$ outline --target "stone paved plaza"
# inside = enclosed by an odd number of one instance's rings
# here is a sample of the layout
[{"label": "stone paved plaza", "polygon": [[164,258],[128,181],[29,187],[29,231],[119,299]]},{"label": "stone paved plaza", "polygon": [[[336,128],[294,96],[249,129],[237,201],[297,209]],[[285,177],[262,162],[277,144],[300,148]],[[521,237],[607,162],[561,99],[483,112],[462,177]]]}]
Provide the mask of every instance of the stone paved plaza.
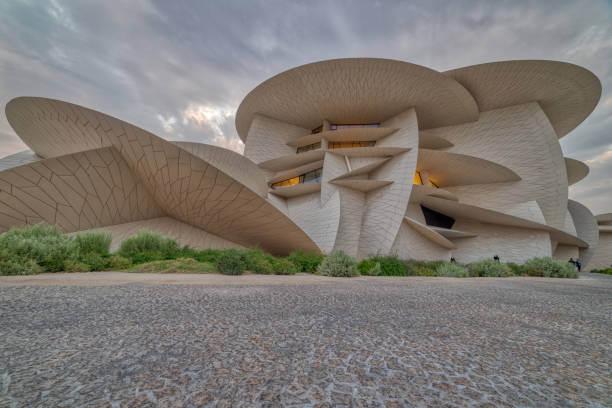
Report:
[{"label": "stone paved plaza", "polygon": [[190,275],[153,276],[100,273],[45,277],[0,278],[0,407],[75,406],[102,407],[178,406],[316,406],[325,407],[477,406],[488,407],[521,406],[551,407],[612,405],[612,278],[585,274],[578,280],[523,278],[493,279],[402,278],[329,279],[310,276],[278,277],[233,277]]}]

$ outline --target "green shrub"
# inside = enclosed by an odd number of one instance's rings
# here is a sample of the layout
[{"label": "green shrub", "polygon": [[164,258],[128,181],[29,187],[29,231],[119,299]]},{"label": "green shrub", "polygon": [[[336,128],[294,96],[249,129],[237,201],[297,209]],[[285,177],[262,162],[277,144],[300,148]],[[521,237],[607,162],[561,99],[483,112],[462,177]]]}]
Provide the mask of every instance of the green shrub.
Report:
[{"label": "green shrub", "polygon": [[174,239],[165,237],[145,230],[141,230],[135,235],[127,238],[122,242],[118,253],[122,256],[129,259],[134,263],[148,262],[156,260],[175,258],[179,250],[178,242]]},{"label": "green shrub", "polygon": [[37,274],[43,272],[43,269],[36,262],[31,259],[21,258],[16,258],[12,259],[0,260],[0,275],[6,276],[7,275],[28,275]]},{"label": "green shrub", "polygon": [[369,269],[367,273],[369,276],[380,276],[381,272],[381,267],[380,263],[376,262],[373,268]]},{"label": "green shrub", "polygon": [[380,275],[381,271],[380,263],[375,261],[367,258],[360,261],[357,266],[358,270],[361,275],[377,276]]},{"label": "green shrub", "polygon": [[358,276],[359,274],[355,260],[341,251],[333,252],[324,258],[317,270],[320,275],[336,277],[347,277]]},{"label": "green shrub", "polygon": [[224,252],[219,258],[216,265],[220,273],[227,275],[241,275],[246,268],[243,257],[239,251],[234,249],[231,249]]},{"label": "green shrub", "polygon": [[190,273],[194,274],[205,273],[214,273],[215,271],[213,264],[206,262],[199,262],[192,258],[178,258],[176,259],[155,261],[138,265],[133,271],[144,273]]},{"label": "green shrub", "polygon": [[376,256],[370,257],[369,260],[380,265],[380,276],[405,276],[409,275],[409,271],[404,262],[398,259],[397,255],[389,255],[385,256],[377,255]]},{"label": "green shrub", "polygon": [[273,265],[274,274],[279,275],[293,275],[298,272],[297,267],[289,260],[285,258],[276,259]]},{"label": "green shrub", "polygon": [[65,272],[87,272],[91,271],[91,266],[85,263],[73,259],[69,259],[64,261],[64,268],[63,268]]},{"label": "green shrub", "polygon": [[[547,277],[566,278],[578,278],[578,274],[575,269],[574,265],[568,262],[562,261],[548,257],[542,257],[538,258],[534,258],[529,260],[523,265],[526,270],[530,270],[534,273],[541,273],[541,276]],[[532,276],[540,276],[538,275],[529,275]]]},{"label": "green shrub", "polygon": [[453,263],[442,263],[437,267],[436,272],[437,276],[448,277],[469,277],[469,273],[467,269],[461,266],[457,265]]},{"label": "green shrub", "polygon": [[485,259],[469,264],[469,266],[472,270],[475,276],[482,277],[507,277],[512,275],[512,271],[510,267],[506,264],[492,259]]},{"label": "green shrub", "polygon": [[5,269],[8,270],[18,264],[22,264],[29,269],[29,273],[36,269],[29,268],[30,263],[25,260],[30,260],[41,266],[43,271],[55,272],[63,270],[65,260],[75,256],[75,246],[72,237],[62,234],[55,226],[51,226],[44,224],[39,224],[20,228],[13,228],[6,232],[0,235],[0,261],[5,262]]},{"label": "green shrub", "polygon": [[293,263],[297,268],[299,272],[308,273],[314,273],[322,261],[324,257],[322,254],[315,254],[302,251],[298,250],[290,253],[287,259]]},{"label": "green shrub", "polygon": [[208,263],[216,264],[221,256],[225,250],[208,248],[203,250],[199,251],[195,259],[201,262],[210,262]]},{"label": "green shrub", "polygon": [[595,269],[590,271],[590,273],[596,273],[612,275],[612,268],[607,268],[609,269]]},{"label": "green shrub", "polygon": [[253,273],[260,274],[274,274],[275,272],[274,264],[270,260],[266,258],[255,258],[251,264],[251,268],[249,268]]},{"label": "green shrub", "polygon": [[420,276],[434,276],[436,275],[431,275],[431,271],[436,271],[437,267],[441,265],[447,263],[443,261],[423,261],[410,259],[403,262],[406,269],[406,275],[416,275],[423,274]]},{"label": "green shrub", "polygon": [[173,254],[172,255],[172,259],[185,258],[191,258],[197,260],[200,251],[197,250],[189,247],[190,246],[184,246],[184,247],[180,249]]},{"label": "green shrub", "polygon": [[138,252],[131,254],[131,257],[127,257],[125,258],[130,259],[133,264],[137,264],[151,262],[165,259],[164,256],[160,251],[148,250],[145,251]]},{"label": "green shrub", "polygon": [[130,259],[123,257],[119,255],[115,254],[110,257],[108,261],[108,269],[111,270],[121,270],[130,268],[132,265],[132,263]]},{"label": "green shrub", "polygon": [[97,253],[92,252],[85,254],[78,257],[79,261],[89,266],[91,271],[102,271],[107,269],[109,265],[109,258],[104,257]]},{"label": "green shrub", "polygon": [[416,266],[414,269],[414,275],[419,276],[435,276],[437,275],[436,270],[428,267]]},{"label": "green shrub", "polygon": [[[274,257],[270,255],[265,253],[261,250],[256,248],[256,249],[241,250],[237,250],[241,257],[242,261],[244,265],[244,269],[252,272],[258,274],[273,274],[274,272],[273,265],[275,261]],[[225,252],[221,252],[222,255]]]},{"label": "green shrub", "polygon": [[528,274],[524,267],[515,263],[507,263],[506,265],[512,270],[512,274],[516,276],[521,276],[528,275]]},{"label": "green shrub", "polygon": [[525,275],[531,277],[544,277],[544,275],[543,271],[539,269],[527,268],[523,268],[524,274]]},{"label": "green shrub", "polygon": [[74,237],[74,241],[76,249],[79,254],[95,253],[101,255],[108,255],[112,239],[110,233],[104,232],[88,232],[86,233],[78,234]]}]

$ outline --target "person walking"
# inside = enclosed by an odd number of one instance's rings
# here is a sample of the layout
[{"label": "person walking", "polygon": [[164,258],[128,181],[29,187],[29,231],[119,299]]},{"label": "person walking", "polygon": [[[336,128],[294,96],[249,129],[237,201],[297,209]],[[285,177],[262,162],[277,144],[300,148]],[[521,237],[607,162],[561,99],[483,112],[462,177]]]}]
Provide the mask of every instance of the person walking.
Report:
[{"label": "person walking", "polygon": [[580,259],[577,259],[575,262],[576,266],[578,270],[579,273],[581,270],[581,263]]}]

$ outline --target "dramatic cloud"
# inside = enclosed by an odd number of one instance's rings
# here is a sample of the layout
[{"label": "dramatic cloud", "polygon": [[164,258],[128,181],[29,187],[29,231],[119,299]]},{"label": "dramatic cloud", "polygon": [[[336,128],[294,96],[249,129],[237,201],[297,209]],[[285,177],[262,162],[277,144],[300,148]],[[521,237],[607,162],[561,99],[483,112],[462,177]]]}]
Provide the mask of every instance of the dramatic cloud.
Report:
[{"label": "dramatic cloud", "polygon": [[[298,65],[323,59],[361,56],[400,59],[442,70],[491,61],[514,59],[547,59],[571,62],[588,68],[601,79],[603,88],[602,100],[592,116],[561,141],[565,155],[590,163],[591,174],[570,189],[571,197],[584,203],[597,213],[612,211],[612,130],[612,7],[609,2],[593,0],[553,0],[498,2],[472,0],[464,1],[326,1],[290,2],[278,0],[185,2],[134,0],[123,2],[88,2],[52,0],[6,0],[0,3],[0,105],[4,106],[13,97],[24,95],[47,96],[77,103],[105,112],[173,140],[187,140],[216,144],[238,151],[243,149],[234,127],[235,111],[243,97],[260,82],[277,73]],[[25,149],[3,116],[0,120],[0,156]]]}]

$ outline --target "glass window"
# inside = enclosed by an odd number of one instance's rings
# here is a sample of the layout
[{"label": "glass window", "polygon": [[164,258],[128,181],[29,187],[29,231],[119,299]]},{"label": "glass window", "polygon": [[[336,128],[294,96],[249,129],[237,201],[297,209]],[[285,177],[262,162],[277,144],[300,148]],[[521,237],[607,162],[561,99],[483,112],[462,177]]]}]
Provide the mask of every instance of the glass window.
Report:
[{"label": "glass window", "polygon": [[317,142],[315,143],[303,146],[297,148],[297,154],[313,150],[316,150],[321,148],[321,142]]},{"label": "glass window", "polygon": [[330,149],[345,148],[368,147],[374,146],[376,142],[374,141],[346,141],[344,142],[329,142],[328,148]]},{"label": "glass window", "polygon": [[320,168],[315,170],[308,172],[303,175],[303,183],[313,182],[317,182],[321,180],[322,170],[322,168]]},{"label": "glass window", "polygon": [[418,172],[415,172],[414,180],[413,184],[417,184],[422,185],[423,183],[421,177],[420,172],[416,171]]},{"label": "glass window", "polygon": [[290,186],[303,183],[308,183],[317,182],[321,181],[322,173],[322,167],[317,169],[313,170],[292,178],[271,184],[271,188]]},{"label": "glass window", "polygon": [[331,124],[330,129],[333,130],[347,129],[354,128],[361,128],[376,127],[380,127],[380,123],[374,123],[370,124]]}]

